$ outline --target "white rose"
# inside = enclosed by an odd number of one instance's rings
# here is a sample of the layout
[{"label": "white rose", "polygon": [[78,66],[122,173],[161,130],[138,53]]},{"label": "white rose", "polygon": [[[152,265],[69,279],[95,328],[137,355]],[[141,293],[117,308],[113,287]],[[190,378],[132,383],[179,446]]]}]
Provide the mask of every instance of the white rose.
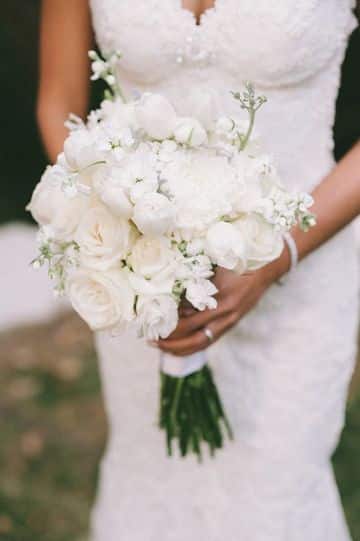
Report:
[{"label": "white rose", "polygon": [[176,328],[178,321],[178,307],[174,299],[168,295],[160,295],[156,297],[139,297],[136,308],[140,328],[143,336],[144,336],[149,340],[157,340],[160,338],[167,338]]},{"label": "white rose", "polygon": [[149,279],[156,277],[158,277],[170,267],[173,269],[174,265],[174,253],[171,249],[169,240],[162,238],[142,237],[138,239],[133,247],[130,255],[128,261],[135,273]]},{"label": "white rose", "polygon": [[217,302],[213,295],[215,295],[218,291],[215,285],[211,281],[204,279],[189,281],[186,285],[186,299],[197,309],[201,311],[205,310],[206,308],[213,309],[217,308]]},{"label": "white rose", "polygon": [[154,236],[158,236],[162,235],[168,231],[174,222],[174,208],[168,198],[161,194],[157,193],[148,193],[138,200],[134,206],[133,221],[141,232],[145,235]]},{"label": "white rose", "polygon": [[199,146],[207,141],[207,134],[205,130],[198,120],[194,118],[188,117],[179,118],[176,124],[174,131],[174,137],[178,143],[186,144],[193,147]]},{"label": "white rose", "polygon": [[64,153],[66,161],[72,170],[77,171],[81,170],[99,161],[103,161],[103,156],[99,149],[96,146],[94,134],[85,129],[80,129],[70,133],[69,137],[65,140],[64,147]]},{"label": "white rose", "polygon": [[245,265],[246,261],[245,256],[245,244],[240,230],[230,223],[222,222],[218,222],[209,228],[206,238],[206,253],[212,260],[216,264],[227,269],[233,270],[235,269],[241,272],[245,269]]},{"label": "white rose", "polygon": [[88,267],[98,270],[106,270],[115,265],[126,258],[131,248],[134,238],[134,232],[129,223],[123,219],[116,218],[102,206],[90,208],[83,217],[78,227],[74,237],[80,248],[80,253],[82,264]]},{"label": "white rose", "polygon": [[134,309],[135,295],[129,284],[126,271],[118,270],[111,270],[103,272],[80,270],[72,275],[68,280],[67,289],[68,294],[73,307],[76,311],[87,323],[94,330],[107,329],[119,324],[131,321],[134,317]]},{"label": "white rose", "polygon": [[249,270],[255,270],[278,258],[283,250],[283,240],[282,236],[279,232],[275,231],[273,226],[271,225],[260,216],[255,214],[251,214],[236,221],[234,225],[241,233],[246,245],[247,266]]},{"label": "white rose", "polygon": [[49,226],[55,238],[59,240],[70,240],[83,214],[90,204],[90,200],[88,196],[79,193],[74,197],[70,198],[66,196],[62,188],[61,182],[55,172],[55,167],[48,167],[33,192],[31,200],[27,207],[38,224],[45,226]]},{"label": "white rose", "polygon": [[175,126],[177,116],[175,110],[169,101],[161,95],[149,93],[144,93],[136,108],[136,115],[139,126],[146,132],[148,136],[157,140],[161,140],[166,139],[172,136]]}]

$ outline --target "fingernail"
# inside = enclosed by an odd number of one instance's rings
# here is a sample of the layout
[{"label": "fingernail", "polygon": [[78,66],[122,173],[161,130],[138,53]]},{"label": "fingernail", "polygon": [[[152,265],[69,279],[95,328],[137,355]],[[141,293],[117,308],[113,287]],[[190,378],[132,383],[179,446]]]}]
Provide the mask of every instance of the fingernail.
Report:
[{"label": "fingernail", "polygon": [[158,348],[159,347],[157,342],[152,340],[148,340],[147,343],[150,347]]}]

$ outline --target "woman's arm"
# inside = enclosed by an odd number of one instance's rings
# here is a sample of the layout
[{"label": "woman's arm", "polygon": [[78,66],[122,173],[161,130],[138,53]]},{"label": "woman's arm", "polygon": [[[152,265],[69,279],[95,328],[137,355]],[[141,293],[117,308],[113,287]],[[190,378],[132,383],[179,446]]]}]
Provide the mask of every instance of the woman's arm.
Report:
[{"label": "woman's arm", "polygon": [[[290,261],[288,249],[286,246],[280,258],[255,272],[247,275],[239,276],[232,272],[220,269],[215,278],[215,282],[219,290],[218,297],[218,306],[216,310],[207,310],[198,314],[191,310],[189,315],[181,318],[177,329],[170,339],[159,341],[158,345],[163,350],[178,355],[188,355],[207,347],[209,342],[202,329],[206,326],[210,328],[216,340],[241,319],[257,302],[269,286],[288,272]],[[324,243],[360,214],[360,141],[351,150],[313,192],[315,202],[313,210],[317,217],[317,225],[306,234],[297,228],[291,232],[297,246],[300,260]]]},{"label": "woman's arm", "polygon": [[82,117],[86,114],[88,104],[89,86],[89,63],[87,53],[92,45],[92,35],[88,0],[42,0],[40,54],[40,78],[37,109],[38,122],[45,147],[51,161],[56,161],[57,154],[61,151],[67,132],[64,123],[70,112],[74,113]]}]

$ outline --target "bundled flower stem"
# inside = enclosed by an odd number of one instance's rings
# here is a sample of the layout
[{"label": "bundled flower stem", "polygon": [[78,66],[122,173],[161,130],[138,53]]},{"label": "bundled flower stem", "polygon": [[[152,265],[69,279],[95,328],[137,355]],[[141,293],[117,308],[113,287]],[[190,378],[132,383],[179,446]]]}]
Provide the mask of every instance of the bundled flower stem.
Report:
[{"label": "bundled flower stem", "polygon": [[206,365],[200,370],[183,378],[173,377],[161,372],[160,409],[159,427],[165,431],[166,435],[167,449],[170,457],[173,453],[173,440],[177,441],[180,453],[184,457],[190,453],[194,453],[202,461],[202,444],[207,443],[211,456],[214,456],[216,450],[222,448],[225,434],[232,440],[233,436],[231,427],[226,415],[209,367]]}]

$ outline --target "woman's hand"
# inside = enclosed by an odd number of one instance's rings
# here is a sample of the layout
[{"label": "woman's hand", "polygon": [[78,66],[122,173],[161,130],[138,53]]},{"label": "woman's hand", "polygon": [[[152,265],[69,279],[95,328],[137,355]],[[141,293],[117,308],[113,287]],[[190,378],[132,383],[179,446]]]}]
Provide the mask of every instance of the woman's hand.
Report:
[{"label": "woman's hand", "polygon": [[217,299],[218,303],[217,309],[198,312],[188,306],[184,306],[180,313],[181,317],[177,329],[165,340],[160,340],[157,344],[161,350],[178,356],[186,356],[207,348],[211,344],[204,332],[205,327],[211,331],[216,341],[230,329],[248,312],[253,308],[269,286],[275,281],[288,269],[288,256],[287,251],[285,247],[282,258],[254,272],[240,276],[233,272],[222,268],[218,269],[213,281],[218,289]]}]

